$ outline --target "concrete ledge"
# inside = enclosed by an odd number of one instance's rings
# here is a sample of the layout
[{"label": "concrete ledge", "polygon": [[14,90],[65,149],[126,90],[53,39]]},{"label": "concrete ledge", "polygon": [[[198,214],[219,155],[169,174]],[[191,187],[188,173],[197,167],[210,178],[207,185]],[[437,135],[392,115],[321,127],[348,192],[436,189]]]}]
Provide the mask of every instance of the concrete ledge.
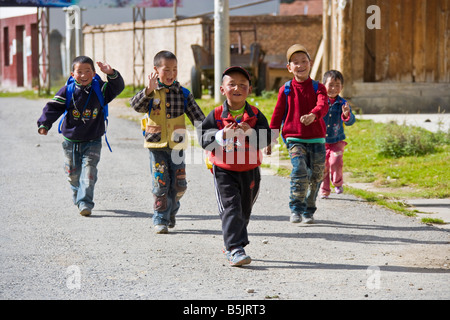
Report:
[{"label": "concrete ledge", "polygon": [[446,111],[450,111],[450,92],[448,83],[353,83],[349,93],[348,94],[352,96],[348,98],[354,108],[359,109],[366,114],[389,113],[434,113]]}]

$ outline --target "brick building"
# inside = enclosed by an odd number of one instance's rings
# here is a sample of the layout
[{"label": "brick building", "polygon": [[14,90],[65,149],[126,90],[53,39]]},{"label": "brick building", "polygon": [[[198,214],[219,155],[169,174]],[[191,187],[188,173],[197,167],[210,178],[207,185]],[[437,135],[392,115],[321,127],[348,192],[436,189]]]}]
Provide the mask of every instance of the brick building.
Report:
[{"label": "brick building", "polygon": [[3,88],[26,87],[30,88],[37,83],[39,74],[38,57],[38,39],[37,14],[29,14],[25,15],[5,18],[0,20],[0,44],[1,48],[0,59],[0,84]]}]

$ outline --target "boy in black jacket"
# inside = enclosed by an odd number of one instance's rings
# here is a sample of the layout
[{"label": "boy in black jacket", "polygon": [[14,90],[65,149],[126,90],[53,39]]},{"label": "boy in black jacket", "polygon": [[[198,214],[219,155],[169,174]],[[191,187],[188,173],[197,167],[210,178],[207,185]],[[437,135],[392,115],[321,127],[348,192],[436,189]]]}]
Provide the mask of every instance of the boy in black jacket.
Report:
[{"label": "boy in black jacket", "polygon": [[252,207],[258,195],[260,182],[260,167],[262,156],[260,149],[264,148],[271,143],[271,131],[266,118],[257,108],[248,104],[246,100],[252,89],[250,76],[246,70],[240,67],[230,67],[223,73],[221,89],[221,93],[227,97],[222,106],[216,108],[206,118],[199,129],[199,141],[201,146],[210,152],[209,156],[215,181],[216,195],[221,219],[226,255],[231,266],[242,266],[251,262],[250,256],[246,255],[244,248],[248,243],[247,226],[249,222]]},{"label": "boy in black jacket", "polygon": [[75,81],[74,91],[69,98],[66,84],[56,94],[52,100],[47,103],[40,118],[37,122],[39,135],[47,135],[53,124],[66,110],[66,100],[70,98],[70,103],[62,122],[61,129],[64,139],[62,143],[65,157],[65,169],[73,194],[73,202],[78,208],[82,216],[89,216],[94,206],[93,198],[94,194],[94,186],[97,180],[97,167],[100,157],[102,143],[101,138],[105,132],[105,115],[99,98],[93,87],[93,81],[99,81],[94,85],[99,85],[105,104],[109,103],[124,90],[124,81],[120,74],[107,63],[96,62],[101,71],[107,74],[108,83],[93,78],[96,76],[94,63],[90,57],[80,56],[73,61],[71,74]]}]

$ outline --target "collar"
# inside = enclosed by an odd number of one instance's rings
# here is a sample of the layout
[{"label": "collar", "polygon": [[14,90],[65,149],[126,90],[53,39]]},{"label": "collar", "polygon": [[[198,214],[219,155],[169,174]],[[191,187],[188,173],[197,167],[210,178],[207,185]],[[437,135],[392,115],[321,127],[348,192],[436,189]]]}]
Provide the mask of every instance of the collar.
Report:
[{"label": "collar", "polygon": [[179,82],[175,81],[169,86],[163,83],[158,79],[157,82],[158,80],[157,90],[164,89],[174,89],[178,90],[180,89],[180,85]]},{"label": "collar", "polygon": [[[229,114],[230,114],[229,109],[229,107],[226,100],[225,100],[223,104],[223,107],[222,118],[228,118]],[[247,113],[248,115],[248,117],[254,117],[255,115],[252,109],[246,100],[245,105],[244,114]]]}]

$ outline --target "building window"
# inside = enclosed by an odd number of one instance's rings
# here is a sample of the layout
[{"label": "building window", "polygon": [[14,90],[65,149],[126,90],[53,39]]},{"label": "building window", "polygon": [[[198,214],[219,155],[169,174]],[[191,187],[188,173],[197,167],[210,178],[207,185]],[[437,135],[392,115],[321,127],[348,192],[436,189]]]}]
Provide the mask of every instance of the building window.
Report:
[{"label": "building window", "polygon": [[9,66],[10,64],[10,56],[9,37],[9,31],[8,27],[4,27],[3,32],[4,56],[4,64],[5,66]]}]

